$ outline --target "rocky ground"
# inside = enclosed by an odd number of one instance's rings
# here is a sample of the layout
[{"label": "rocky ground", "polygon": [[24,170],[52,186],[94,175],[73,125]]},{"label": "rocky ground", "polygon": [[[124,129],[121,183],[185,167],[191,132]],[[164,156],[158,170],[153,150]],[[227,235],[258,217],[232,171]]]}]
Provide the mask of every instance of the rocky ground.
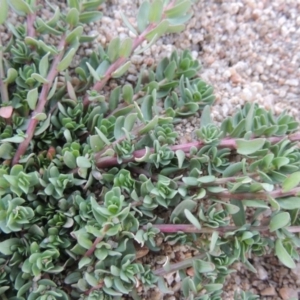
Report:
[{"label": "rocky ground", "polygon": [[[274,109],[277,114],[286,109],[299,120],[300,94],[300,0],[195,0],[193,7],[194,16],[190,21],[184,32],[179,35],[172,35],[162,38],[142,55],[135,55],[132,59],[133,65],[130,69],[126,81],[135,82],[137,71],[143,66],[151,66],[161,57],[169,54],[175,49],[190,49],[194,57],[200,60],[203,66],[200,76],[215,87],[216,102],[212,109],[215,120],[220,121],[248,101],[254,101],[268,108]],[[261,299],[300,299],[300,264],[292,271],[284,267],[272,256],[253,259],[259,273],[254,274],[244,269],[242,265],[237,264],[233,267],[238,271],[232,274],[228,279],[223,299],[233,299],[234,291],[241,289],[246,291],[250,290],[259,295]],[[107,0],[103,10],[105,16],[100,22],[92,24],[86,30],[87,34],[98,36],[92,46],[96,47],[99,42],[104,45],[117,35],[124,36],[129,34],[122,22],[120,12],[123,11],[133,23],[140,0]],[[156,290],[150,290],[144,299],[160,299],[171,300],[180,299],[176,291],[180,289],[178,276],[171,274],[166,280],[175,291],[174,295],[164,296]],[[180,132],[182,140],[188,140],[199,123],[199,118],[195,117],[187,120],[177,128]],[[182,248],[175,249],[166,249],[167,254],[183,256],[188,255]],[[91,53],[91,45],[86,45],[80,50],[77,60]],[[158,265],[163,263],[162,257],[151,257]],[[16,17],[12,14],[12,23],[16,22]],[[46,15],[50,13],[45,9],[42,13]],[[5,41],[5,32],[2,37]]]}]

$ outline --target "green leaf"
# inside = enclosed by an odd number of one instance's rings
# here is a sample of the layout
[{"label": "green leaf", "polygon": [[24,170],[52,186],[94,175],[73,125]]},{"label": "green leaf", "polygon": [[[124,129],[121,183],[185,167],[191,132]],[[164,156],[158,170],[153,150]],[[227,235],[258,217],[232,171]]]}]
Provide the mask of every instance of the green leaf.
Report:
[{"label": "green leaf", "polygon": [[11,247],[14,246],[20,245],[20,239],[18,238],[9,238],[0,243],[0,253],[2,253],[4,255],[10,255],[14,253],[11,251]]},{"label": "green leaf", "polygon": [[117,60],[119,56],[120,48],[120,39],[121,38],[117,37],[111,40],[108,46],[108,48],[107,52],[110,62],[113,62]]},{"label": "green leaf", "polygon": [[67,34],[66,39],[66,43],[70,44],[74,42],[77,39],[75,38],[80,38],[83,32],[83,28],[82,26],[78,26],[69,33]]},{"label": "green leaf", "polygon": [[132,114],[127,115],[125,119],[124,126],[125,129],[129,132],[131,131],[134,126],[135,123],[137,119],[137,113],[130,113]]},{"label": "green leaf", "polygon": [[89,264],[92,260],[90,257],[85,256],[81,258],[78,264],[78,268],[80,269]]},{"label": "green leaf", "polygon": [[79,11],[75,8],[71,8],[68,12],[66,17],[66,21],[71,27],[75,27],[78,24],[79,20]]},{"label": "green leaf", "polygon": [[39,113],[35,115],[31,118],[39,121],[43,121],[47,119],[47,115],[44,113]]},{"label": "green leaf", "polygon": [[277,239],[275,243],[275,253],[279,260],[287,267],[292,269],[296,267],[296,265],[294,261],[287,251],[283,245],[281,240],[279,239]]},{"label": "green leaf", "polygon": [[188,209],[184,209],[184,213],[189,222],[193,225],[198,229],[200,230],[201,229],[201,225],[198,220]]},{"label": "green leaf", "polygon": [[139,8],[137,16],[137,24],[139,32],[143,32],[145,30],[149,23],[149,14],[151,6],[150,5],[149,1],[143,1]]},{"label": "green leaf", "polygon": [[47,100],[50,100],[52,98],[56,91],[58,81],[58,77],[56,77],[54,81],[50,91],[49,92],[47,96]]},{"label": "green leaf", "polygon": [[141,110],[145,121],[149,121],[152,120],[153,114],[153,112],[154,100],[152,96],[148,95],[149,96],[144,97],[141,107]]},{"label": "green leaf", "polygon": [[95,129],[97,133],[101,139],[106,145],[110,145],[111,143],[107,138],[101,131],[102,130],[99,130],[96,126]]},{"label": "green leaf", "polygon": [[122,76],[127,72],[131,65],[131,63],[132,62],[128,61],[112,73],[111,77],[114,78],[118,78]]},{"label": "green leaf", "polygon": [[86,271],[84,276],[88,284],[92,286],[93,287],[95,287],[99,284],[97,279],[93,276],[87,272]]},{"label": "green leaf", "polygon": [[124,132],[122,129],[124,127],[125,117],[123,116],[121,116],[117,118],[115,123],[114,134],[115,139],[117,140],[122,137],[123,137],[125,133]]},{"label": "green leaf", "polygon": [[52,34],[58,36],[62,34],[63,33],[59,30],[56,30],[54,26],[50,26],[41,18],[36,18],[36,23],[35,21],[36,26],[36,30],[40,33],[45,34]]},{"label": "green leaf", "polygon": [[269,225],[270,231],[271,232],[272,232],[285,227],[289,225],[290,223],[290,214],[287,212],[280,212],[272,217]]},{"label": "green leaf", "polygon": [[282,184],[283,190],[283,192],[288,192],[298,185],[300,182],[300,172],[297,172],[293,173],[286,178]]},{"label": "green leaf", "polygon": [[15,136],[8,138],[0,140],[1,143],[7,143],[5,142],[16,143],[22,143],[24,141],[24,137],[16,135]]},{"label": "green leaf", "polygon": [[109,110],[113,111],[114,110],[116,109],[118,105],[120,100],[121,88],[122,87],[118,86],[112,90],[110,94],[109,101]]},{"label": "green leaf", "polygon": [[214,250],[216,246],[217,241],[218,241],[219,236],[219,232],[218,231],[214,231],[211,237],[209,252],[212,253]]},{"label": "green leaf", "polygon": [[169,18],[175,18],[179,17],[183,15],[190,9],[191,5],[191,1],[189,0],[184,0],[186,1],[181,1],[180,3],[169,9],[165,11],[166,16]]},{"label": "green leaf", "polygon": [[124,99],[124,101],[128,104],[132,104],[133,102],[133,94],[134,92],[132,86],[133,85],[127,84],[123,86],[122,91],[122,95]]},{"label": "green leaf", "polygon": [[12,158],[13,152],[13,146],[9,143],[2,143],[4,144],[0,145],[0,158],[4,159],[8,159]]},{"label": "green leaf", "polygon": [[69,67],[76,52],[76,50],[75,48],[71,48],[62,60],[57,66],[57,70],[60,72],[68,68]]},{"label": "green leaf", "polygon": [[254,120],[255,112],[255,106],[256,104],[254,102],[252,103],[246,118],[244,119],[246,120],[245,127],[246,132],[251,132],[252,130]]},{"label": "green leaf", "polygon": [[119,50],[119,57],[121,57],[128,58],[131,53],[132,49],[132,39],[130,38],[125,38],[121,43]]},{"label": "green leaf", "polygon": [[[12,287],[8,286],[4,286],[0,287],[0,295],[5,294],[3,293],[11,288]],[[1,0],[0,3],[1,5]]]},{"label": "green leaf", "polygon": [[[13,69],[14,68],[9,68],[7,71],[7,75],[4,81],[3,79],[3,82],[7,84],[13,83],[18,76],[18,74],[17,70]],[[5,1],[7,0],[2,0]]]},{"label": "green leaf", "polygon": [[177,150],[175,153],[177,157],[178,161],[178,167],[181,168],[182,168],[183,163],[185,159],[185,152],[182,150]]},{"label": "green leaf", "polygon": [[237,151],[238,153],[244,155],[249,155],[254,153],[259,150],[264,146],[266,139],[264,138],[256,138],[258,139],[248,140],[236,139]]},{"label": "green leaf", "polygon": [[31,110],[35,110],[38,97],[38,89],[36,88],[33,89],[28,91],[27,95],[27,99],[26,99],[29,106]]},{"label": "green leaf", "polygon": [[44,84],[48,83],[48,80],[39,74],[38,73],[34,73],[31,75],[31,79],[32,78],[39,82]]},{"label": "green leaf", "polygon": [[279,204],[282,209],[291,210],[296,209],[300,209],[300,198],[298,197],[291,197],[287,198],[277,199],[278,204]]},{"label": "green leaf", "polygon": [[214,124],[213,123],[211,116],[210,106],[208,105],[206,105],[203,110],[201,114],[200,128],[204,127],[210,124]]},{"label": "green leaf", "polygon": [[87,62],[86,63],[86,64],[88,68],[90,73],[94,79],[95,82],[100,81],[100,77],[94,68]]},{"label": "green leaf", "polygon": [[8,13],[8,5],[7,0],[0,0],[0,8],[1,6],[0,13],[0,25],[4,23],[6,21]]},{"label": "green leaf", "polygon": [[163,277],[159,277],[157,283],[159,291],[164,294],[173,294],[174,292],[172,290],[168,289],[165,283],[165,281]]},{"label": "green leaf", "polygon": [[138,32],[136,30],[125,15],[124,14],[121,10],[120,13],[122,19],[124,23],[127,27],[133,34],[137,36],[138,34]]},{"label": "green leaf", "polygon": [[264,208],[268,209],[269,207],[264,201],[260,200],[243,200],[242,202],[244,206],[248,207],[259,208]]},{"label": "green leaf", "polygon": [[193,262],[193,267],[196,272],[202,273],[206,273],[211,272],[215,270],[215,265],[213,263],[205,261],[199,259],[195,259]]},{"label": "green leaf", "polygon": [[246,218],[244,208],[242,201],[234,199],[233,199],[229,202],[233,205],[239,208],[239,211],[236,213],[232,215],[233,220],[235,225],[240,227],[244,225],[246,222]]},{"label": "green leaf", "polygon": [[149,42],[156,36],[158,36],[155,38],[158,38],[162,36],[168,29],[169,25],[169,22],[165,19],[166,20],[161,21],[155,28],[147,33],[145,37]]},{"label": "green leaf", "polygon": [[[8,0],[8,2],[10,5],[19,15],[24,16],[24,15],[33,13],[33,11],[32,9],[26,1],[20,0]],[[2,7],[1,5],[1,9],[2,11]]]},{"label": "green leaf", "polygon": [[83,156],[80,156],[76,158],[76,163],[79,168],[90,168],[92,165],[90,161],[91,160]]},{"label": "green leaf", "polygon": [[47,77],[49,65],[49,58],[48,60],[50,53],[51,52],[47,52],[47,54],[43,56],[39,63],[39,72],[41,76],[45,78],[46,77]]},{"label": "green leaf", "polygon": [[155,128],[156,124],[157,125],[159,117],[156,115],[153,119],[144,126],[139,132],[140,135],[142,135],[148,132],[154,128]]},{"label": "green leaf", "polygon": [[65,277],[64,282],[64,283],[69,285],[70,284],[77,283],[80,278],[82,277],[80,272],[74,272],[69,274]]},{"label": "green leaf", "polygon": [[154,0],[151,4],[148,19],[150,23],[156,23],[160,21],[162,16],[163,10],[163,2],[160,0]]},{"label": "green leaf", "polygon": [[239,162],[231,164],[223,171],[223,177],[230,177],[238,173],[242,170],[244,163],[244,161],[240,162]]},{"label": "green leaf", "polygon": [[200,176],[197,180],[198,182],[203,183],[205,184],[214,182],[216,180],[215,176],[211,175],[206,175],[208,176]]},{"label": "green leaf", "polygon": [[194,201],[189,199],[185,199],[176,206],[172,213],[170,217],[171,222],[173,222],[174,218],[178,217],[183,214],[185,209],[188,209],[189,211],[193,211],[197,205],[198,204]]},{"label": "green leaf", "polygon": [[90,11],[92,12],[84,12],[80,14],[79,18],[79,22],[84,23],[89,23],[97,21],[101,19],[103,15],[101,12],[95,11],[94,12]]},{"label": "green leaf", "polygon": [[37,136],[43,133],[50,125],[51,118],[51,114],[49,114],[47,118],[35,131],[34,136]]}]

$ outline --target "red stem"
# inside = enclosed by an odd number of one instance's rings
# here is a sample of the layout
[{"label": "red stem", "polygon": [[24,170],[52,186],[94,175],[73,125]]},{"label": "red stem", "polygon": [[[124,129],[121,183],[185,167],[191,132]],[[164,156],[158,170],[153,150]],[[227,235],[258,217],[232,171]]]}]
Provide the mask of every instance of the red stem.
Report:
[{"label": "red stem", "polygon": [[27,36],[31,37],[35,37],[35,32],[34,23],[36,18],[36,14],[35,13],[31,13],[27,15]]},{"label": "red stem", "polygon": [[[202,148],[205,145],[203,141],[198,141],[189,143],[170,146],[171,151],[183,150],[185,153],[189,153],[191,148],[195,147],[198,149]],[[106,168],[118,165],[117,158],[115,157],[106,157],[100,158],[97,152],[95,156],[96,163],[99,168]],[[288,136],[275,137],[265,138],[272,144],[277,143],[287,138],[292,142],[299,141],[300,139],[300,133],[296,133]],[[222,140],[218,146],[218,147],[223,148],[229,148],[233,150],[237,149],[236,139],[227,137]],[[132,155],[133,157],[129,159],[124,159],[122,163],[126,163],[135,161],[135,158],[140,158],[144,156],[147,150],[144,149],[134,151]],[[154,149],[150,147],[150,152],[153,153]]]},{"label": "red stem", "polygon": [[[154,228],[158,228],[161,232],[166,233],[175,233],[179,232],[192,233],[198,233],[211,234],[216,231],[225,234],[223,233],[234,231],[240,228],[241,227],[233,226],[227,226],[216,228],[207,228],[209,227],[198,229],[194,226],[189,224],[155,224],[151,226]],[[248,229],[253,231],[255,230],[260,231],[268,231],[270,230],[269,226],[252,226]],[[292,226],[290,227],[286,227],[285,229],[292,233],[296,233],[300,232],[300,226]],[[143,226],[143,229],[147,229],[147,226]]]},{"label": "red stem", "polygon": [[24,141],[20,144],[15,154],[13,159],[12,164],[13,165],[17,164],[21,156],[26,152],[34,134],[37,125],[39,121],[33,118],[36,114],[42,113],[46,104],[49,91],[52,86],[54,80],[58,73],[56,68],[58,64],[61,60],[64,54],[65,42],[65,36],[63,36],[59,44],[58,48],[60,52],[54,59],[52,63],[51,68],[46,79],[47,79],[48,83],[43,84],[41,92],[39,96],[38,104],[36,108],[32,114],[32,117],[28,126],[26,133],[26,137]]}]

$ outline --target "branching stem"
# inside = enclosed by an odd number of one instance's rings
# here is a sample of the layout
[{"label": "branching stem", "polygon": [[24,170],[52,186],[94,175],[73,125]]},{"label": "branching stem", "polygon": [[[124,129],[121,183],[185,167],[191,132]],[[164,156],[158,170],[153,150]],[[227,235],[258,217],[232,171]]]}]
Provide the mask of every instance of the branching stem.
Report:
[{"label": "branching stem", "polygon": [[[173,151],[181,150],[187,154],[188,154],[193,147],[199,149],[206,145],[203,141],[196,141],[194,142],[170,146],[170,149]],[[98,168],[106,168],[118,165],[117,157],[100,157],[97,152],[95,157]],[[233,150],[237,149],[236,139],[227,137],[221,140],[218,147],[223,148],[228,148]],[[143,157],[146,153],[146,149],[140,149],[142,150],[137,150],[133,152],[132,158],[123,160],[123,163],[126,163],[135,161],[135,158],[139,158]],[[266,140],[273,144],[277,143],[287,138],[285,135],[281,137],[274,137],[266,138]],[[300,133],[296,133],[288,136],[288,138],[291,142],[300,141]],[[150,148],[150,152],[152,153],[154,152],[154,148]]]},{"label": "branching stem", "polygon": [[32,117],[27,128],[25,140],[20,144],[17,150],[13,159],[12,164],[13,165],[17,164],[20,158],[26,151],[32,139],[37,125],[39,121],[34,118],[37,114],[42,113],[46,104],[49,91],[52,86],[54,80],[58,74],[57,65],[61,61],[63,56],[65,52],[65,36],[63,36],[59,44],[58,48],[60,52],[53,60],[50,70],[47,77],[47,83],[44,83],[41,90],[36,108],[32,113]]},{"label": "branching stem", "polygon": [[[153,228],[158,228],[161,232],[166,233],[175,233],[179,232],[192,233],[196,233],[211,234],[217,231],[218,232],[223,234],[227,232],[231,232],[240,229],[240,227],[234,226],[227,226],[216,228],[202,227],[204,228],[199,229],[194,226],[190,224],[152,224]],[[269,226],[251,226],[248,230],[255,231],[259,231],[261,232],[270,230]],[[291,227],[286,227],[285,229],[292,233],[296,233],[300,232],[300,226],[289,226]],[[147,226],[143,226],[144,229],[147,229]]]}]

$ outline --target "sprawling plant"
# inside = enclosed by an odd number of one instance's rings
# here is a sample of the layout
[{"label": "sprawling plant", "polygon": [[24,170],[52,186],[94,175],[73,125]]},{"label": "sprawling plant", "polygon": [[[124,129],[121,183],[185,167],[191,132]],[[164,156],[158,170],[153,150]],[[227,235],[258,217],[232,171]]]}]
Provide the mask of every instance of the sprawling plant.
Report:
[{"label": "sprawling plant", "polygon": [[[298,123],[286,113],[277,116],[255,104],[248,104],[217,126],[210,117],[210,106],[214,101],[213,88],[198,77],[200,66],[188,51],[174,52],[151,68],[140,70],[137,82],[133,85],[125,82],[108,91],[104,89],[110,79],[122,77],[130,67],[132,54],[142,52],[164,34],[180,32],[191,16],[189,0],[143,2],[138,10],[136,23],[132,23],[123,15],[123,20],[135,38],[113,38],[106,47],[99,46],[90,57],[84,57],[74,69],[69,66],[81,44],[91,42],[94,37],[84,36],[84,24],[100,20],[102,0],[68,0],[66,10],[47,4],[53,12],[48,21],[39,17],[40,4],[33,0],[0,0],[0,22],[10,34],[10,40],[4,45],[0,44],[0,88],[1,96],[0,121],[0,298],[13,300],[72,299],[90,300],[119,299],[125,294],[140,300],[141,285],[144,291],[157,285],[164,293],[171,293],[164,281],[164,275],[177,271],[182,280],[182,297],[192,300],[220,299],[225,279],[232,271],[229,267],[236,261],[242,261],[248,269],[255,272],[250,259],[273,251],[285,266],[294,268],[298,255],[300,223],[300,161]],[[183,244],[190,249],[193,256],[181,261],[173,261],[167,256],[163,268],[142,263],[141,257],[149,252],[163,254],[166,243],[172,246]],[[191,143],[177,144],[177,135],[173,125],[197,113],[201,113],[200,124]],[[8,19],[9,7],[25,19],[24,25],[13,26]],[[254,295],[244,292],[235,295],[237,299],[257,299]]]}]

